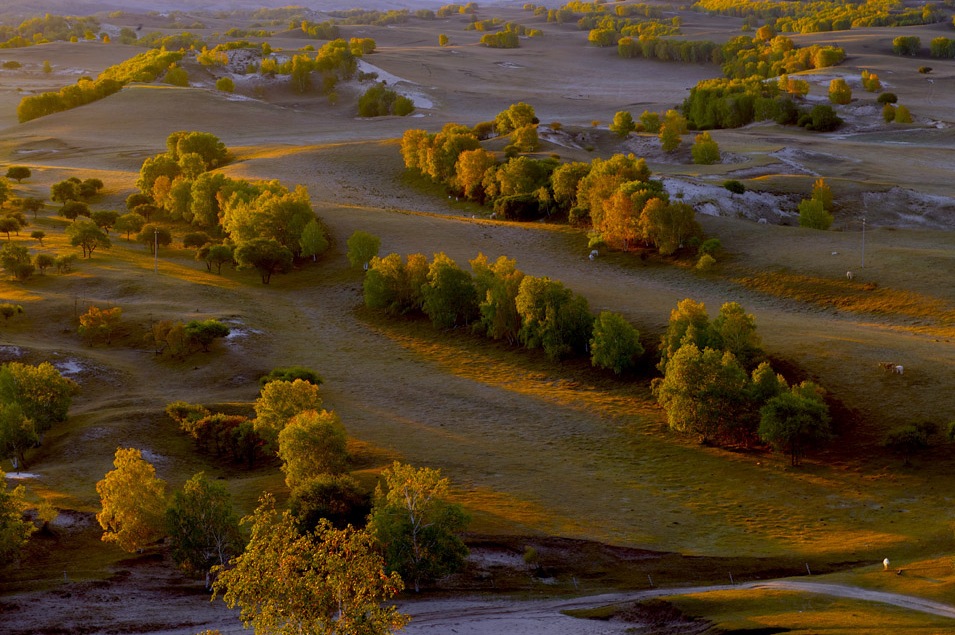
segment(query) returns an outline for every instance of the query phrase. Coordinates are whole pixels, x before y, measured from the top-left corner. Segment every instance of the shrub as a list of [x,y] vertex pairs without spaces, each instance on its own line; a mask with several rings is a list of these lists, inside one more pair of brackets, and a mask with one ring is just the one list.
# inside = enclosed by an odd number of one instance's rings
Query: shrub
[[878,104],[893,104],[897,103],[898,99],[896,94],[890,92],[886,92],[879,95],[876,100]]
[[732,193],[743,194],[746,190],[745,185],[741,182],[737,180],[728,180],[723,183],[723,187]]

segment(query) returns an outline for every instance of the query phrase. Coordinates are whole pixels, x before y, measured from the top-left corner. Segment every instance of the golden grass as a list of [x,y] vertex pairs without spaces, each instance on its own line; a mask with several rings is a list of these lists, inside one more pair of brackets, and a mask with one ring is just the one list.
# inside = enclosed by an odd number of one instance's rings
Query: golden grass
[[810,635],[823,632],[835,635],[847,634],[886,635],[902,632],[923,635],[936,635],[952,628],[952,619],[920,613],[883,604],[817,595],[775,590],[743,590],[739,591],[721,591],[692,595],[672,596],[665,599],[687,614],[709,620],[718,628],[727,630],[740,629],[778,628],[787,633]]
[[830,307],[845,311],[897,318],[925,320],[937,325],[950,326],[955,324],[955,307],[941,299],[910,291],[878,286],[869,283],[776,271],[778,272],[762,272],[735,280],[741,285],[767,294],[813,304],[822,307]]

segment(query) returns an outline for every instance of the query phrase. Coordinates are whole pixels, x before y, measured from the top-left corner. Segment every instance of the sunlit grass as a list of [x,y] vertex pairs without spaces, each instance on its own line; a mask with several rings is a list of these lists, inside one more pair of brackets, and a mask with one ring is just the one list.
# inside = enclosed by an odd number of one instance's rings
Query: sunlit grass
[[694,595],[672,596],[665,599],[687,614],[706,619],[723,630],[773,628],[786,629],[784,632],[804,635],[821,633],[844,634],[889,635],[901,632],[922,635],[935,635],[953,628],[953,620],[883,604],[811,594],[784,591],[752,589],[754,590],[722,591]]

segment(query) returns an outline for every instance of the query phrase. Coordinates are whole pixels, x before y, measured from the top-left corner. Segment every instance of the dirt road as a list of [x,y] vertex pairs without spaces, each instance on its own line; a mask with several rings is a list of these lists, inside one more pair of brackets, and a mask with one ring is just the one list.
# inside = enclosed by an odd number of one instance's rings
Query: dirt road
[[955,619],[955,606],[911,596],[875,591],[844,585],[784,580],[676,589],[656,589],[636,592],[607,594],[568,599],[528,601],[488,600],[429,600],[403,604],[401,609],[413,616],[412,623],[403,631],[410,635],[430,633],[456,633],[460,635],[488,635],[505,632],[514,635],[535,635],[539,634],[562,635],[596,635],[623,633],[633,624],[598,621],[587,621],[565,616],[561,611],[592,608],[660,597],[704,593],[714,591],[760,589],[782,590],[875,602]]

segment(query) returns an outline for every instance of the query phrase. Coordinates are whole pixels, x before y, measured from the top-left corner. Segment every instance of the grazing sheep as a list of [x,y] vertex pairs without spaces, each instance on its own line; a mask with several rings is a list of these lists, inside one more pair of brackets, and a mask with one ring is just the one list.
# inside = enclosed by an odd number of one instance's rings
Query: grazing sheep
[[899,375],[903,375],[904,369],[902,365],[896,365],[894,368],[894,372]]
[[895,362],[879,362],[880,368],[885,371],[894,372],[897,365]]
[[890,565],[890,561],[889,558],[886,557],[883,561],[884,570],[888,570]]
[[759,224],[768,224],[768,223],[767,219],[763,218],[759,218],[757,222]]
[[847,280],[852,281],[854,278],[854,274],[852,271],[848,271],[847,270],[846,275]]
[[598,255],[598,250],[595,249],[590,252],[589,257],[590,260],[594,260]]

